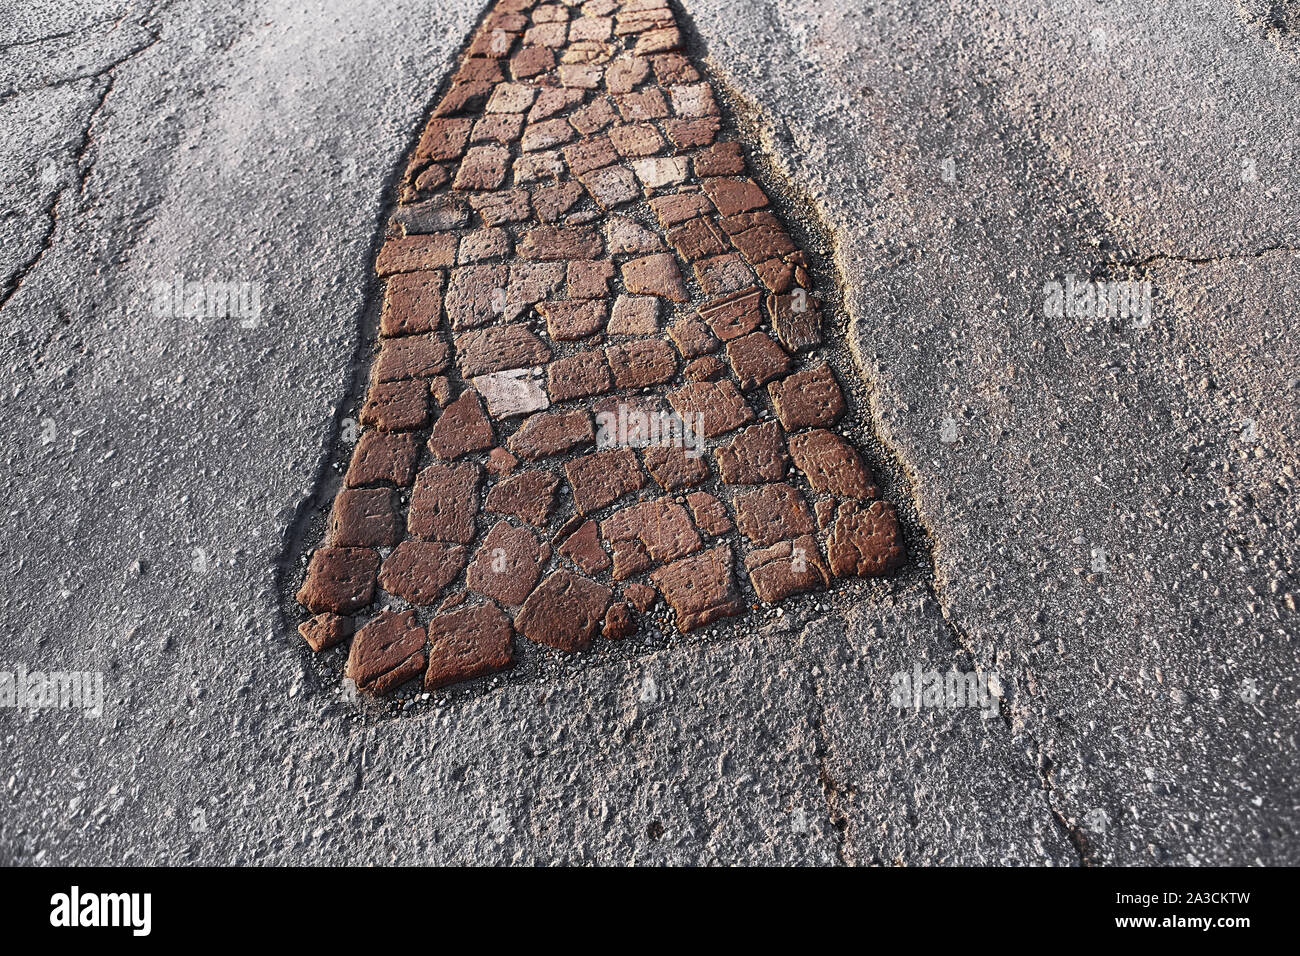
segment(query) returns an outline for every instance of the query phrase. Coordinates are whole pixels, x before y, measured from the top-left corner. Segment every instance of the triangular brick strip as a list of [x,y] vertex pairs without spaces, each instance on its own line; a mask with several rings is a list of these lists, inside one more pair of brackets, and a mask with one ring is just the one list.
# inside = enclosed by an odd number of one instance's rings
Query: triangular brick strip
[[344,641],[382,589],[411,608],[384,611],[357,627],[345,672],[364,689],[384,693],[423,669],[430,690],[507,668],[514,633],[568,652],[583,652],[600,633],[622,638],[661,594],[682,631],[745,612],[747,605],[828,587],[832,577],[884,575],[904,560],[899,524],[858,453],[833,427],[847,408],[831,366],[816,356],[823,334],[809,266],[748,171],[742,145],[725,139],[719,100],[682,48],[682,35],[666,0],[594,0],[580,5],[503,0],[485,18],[410,158],[376,267],[385,284],[380,340],[361,417],[363,432],[334,505],[326,542],[313,553],[298,600],[313,616],[300,630],[316,651]]

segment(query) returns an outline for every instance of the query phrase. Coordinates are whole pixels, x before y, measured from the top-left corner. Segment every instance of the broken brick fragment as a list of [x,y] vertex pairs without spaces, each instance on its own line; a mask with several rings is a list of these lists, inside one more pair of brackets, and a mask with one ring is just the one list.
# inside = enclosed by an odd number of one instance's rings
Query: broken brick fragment
[[380,321],[380,335],[388,337],[432,332],[439,327],[442,311],[444,275],[442,271],[404,273],[392,276],[386,286]]
[[726,616],[734,616],[744,612],[744,606],[736,590],[731,547],[724,544],[710,550],[666,565],[653,573],[650,579],[675,612],[677,627],[682,632],[690,631]]
[[884,575],[900,567],[906,555],[895,508],[890,504],[880,501],[867,502],[851,500],[839,503],[832,530],[827,539],[827,554],[832,572],[838,577],[872,577]]
[[490,448],[496,443],[492,426],[484,411],[478,394],[472,390],[466,390],[462,395],[445,408],[435,423],[428,444],[430,451],[439,458],[450,460],[465,454]]
[[767,422],[740,431],[729,441],[717,447],[714,452],[722,480],[729,484],[757,484],[782,480],[790,463],[783,432],[776,422]]
[[831,494],[841,498],[875,498],[878,492],[870,474],[856,450],[842,437],[824,428],[789,436],[789,447],[795,466],[804,473],[814,491]]
[[736,496],[735,503],[738,527],[742,533],[757,545],[766,546],[781,540],[795,538],[813,531],[812,517],[800,492],[788,483],[766,484],[756,490]]
[[746,569],[759,600],[770,603],[781,601],[797,593],[824,589],[829,586],[830,575],[822,559],[815,540],[811,535],[803,535],[795,539],[778,542],[772,546],[754,551],[745,558]]
[[348,488],[339,492],[333,503],[327,540],[333,547],[391,547],[401,540],[403,530],[398,512],[397,491],[389,488]]
[[473,540],[476,514],[478,509],[478,491],[481,480],[481,468],[476,464],[468,462],[456,464],[429,464],[417,476],[411,495],[408,517],[408,531],[423,539],[466,544]]
[[298,632],[313,650],[318,653],[340,643],[353,633],[353,620],[349,617],[328,612],[323,612],[301,623],[298,628]]
[[768,387],[775,411],[783,427],[789,432],[810,426],[824,426],[837,421],[846,410],[843,395],[828,365],[823,364],[812,369],[792,374],[783,379],[770,383]]
[[589,574],[597,574],[609,568],[612,561],[601,544],[596,522],[591,519],[581,523],[577,529],[567,536],[557,549],[582,570]]
[[489,490],[484,503],[485,511],[513,516],[538,527],[543,527],[554,509],[555,496],[560,480],[547,471],[527,470],[501,480]]
[[436,602],[446,586],[458,576],[466,564],[467,550],[463,545],[446,542],[409,539],[402,542],[383,560],[379,574],[379,584],[386,591],[415,605],[428,606]]
[[573,492],[575,504],[581,513],[589,514],[644,486],[646,478],[633,451],[625,447],[590,454],[567,462],[564,468]]
[[379,554],[372,548],[322,547],[314,551],[309,561],[304,583],[296,595],[297,602],[312,613],[331,612],[339,614],[350,614],[370,604],[374,596],[376,575],[379,565]]
[[411,433],[390,433],[375,431],[365,431],[354,450],[344,483],[350,488],[384,484],[390,484],[401,487],[411,485],[419,449],[418,437]]
[[572,654],[589,648],[600,626],[612,593],[609,588],[562,568],[548,576],[529,596],[515,619],[515,629],[533,642],[544,644]]
[[519,605],[530,593],[550,555],[550,546],[538,540],[534,533],[525,528],[515,528],[505,521],[499,521],[484,538],[467,569],[466,586],[472,591],[506,605]]
[[344,674],[360,689],[380,695],[385,694],[420,673],[425,667],[424,647],[426,636],[425,630],[416,620],[414,611],[395,612],[384,609],[356,633],[351,646]]
[[427,630],[430,646],[424,681],[425,690],[430,691],[476,679],[504,670],[511,665],[513,654],[513,631],[509,617],[495,605],[485,604],[476,607],[436,614],[428,621]]

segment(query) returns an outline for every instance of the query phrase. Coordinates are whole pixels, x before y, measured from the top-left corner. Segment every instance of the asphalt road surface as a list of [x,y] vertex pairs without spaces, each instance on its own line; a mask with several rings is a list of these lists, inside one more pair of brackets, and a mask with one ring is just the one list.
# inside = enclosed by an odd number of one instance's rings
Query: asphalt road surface
[[[50,4],[6,0],[0,22],[0,347],[4,361],[4,642],[0,670],[103,672],[103,715],[6,707],[0,714],[0,863],[340,863],[1297,864],[1298,459],[1300,338],[1297,333],[1300,23],[1284,5],[1256,0],[938,4],[695,0],[684,8],[698,55],[734,102],[784,209],[824,243],[842,289],[838,324],[858,430],[909,530],[910,565],[892,580],[844,583],[746,623],[685,636],[645,634],[577,658],[543,654],[513,678],[404,708],[348,698],[296,635],[284,592],[298,584],[294,536],[335,453],[378,289],[371,265],[406,152],[483,7],[468,1]],[[894,707],[895,674],[954,670],[998,674],[993,708]],[[159,289],[179,277],[257,289],[257,318],[200,318],[157,308]],[[1140,291],[1131,315],[1075,306],[1115,281]]]

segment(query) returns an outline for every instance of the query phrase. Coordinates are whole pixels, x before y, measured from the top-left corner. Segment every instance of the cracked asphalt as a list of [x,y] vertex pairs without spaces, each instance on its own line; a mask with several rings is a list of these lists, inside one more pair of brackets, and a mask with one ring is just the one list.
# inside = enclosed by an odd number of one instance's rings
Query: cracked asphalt
[[[397,176],[428,108],[482,10],[477,2],[39,4],[8,1],[0,21],[0,341],[5,377],[3,558],[8,580],[1,669],[104,671],[104,715],[0,709],[2,863],[745,863],[1297,864],[1297,457],[1300,339],[1293,327],[1300,256],[1296,148],[1300,50],[1294,17],[1266,2],[992,4],[689,2],[684,14],[716,83],[740,99],[788,203],[829,235],[841,279],[843,339],[859,369],[860,435],[909,523],[913,561],[898,579],[840,585],[830,599],[797,601],[762,625],[674,640],[639,639],[575,662],[552,656],[521,679],[400,713],[344,699],[283,617],[286,549],[334,447],[378,289],[370,270]],[[890,706],[892,675],[917,668],[996,671],[1003,689],[999,713]],[[158,315],[152,289],[177,277],[258,284],[260,322]],[[1151,283],[1149,322],[1053,314],[1045,290],[1070,278]]]

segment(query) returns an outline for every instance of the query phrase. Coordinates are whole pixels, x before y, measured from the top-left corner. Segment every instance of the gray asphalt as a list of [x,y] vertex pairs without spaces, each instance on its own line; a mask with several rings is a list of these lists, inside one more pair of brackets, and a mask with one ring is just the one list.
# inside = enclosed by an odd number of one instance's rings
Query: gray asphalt
[[[936,4],[702,0],[686,8],[715,78],[736,97],[774,164],[767,179],[810,232],[829,236],[843,288],[843,343],[859,366],[855,427],[909,521],[914,562],[898,580],[850,584],[772,617],[687,638],[646,635],[573,663],[542,655],[514,678],[395,715],[346,700],[286,625],[277,563],[335,450],[375,289],[369,265],[403,153],[481,7],[467,2],[46,4],[0,2],[0,358],[4,373],[4,643],[0,668],[104,671],[105,715],[0,709],[0,863],[761,863],[1298,864],[1297,750],[1298,518],[1300,190],[1300,23],[1263,0]],[[999,713],[890,706],[891,675],[917,667],[996,670],[1004,685]],[[1069,276],[1151,281],[1149,322],[1049,315],[1044,288]],[[175,277],[259,284],[260,323],[155,315],[152,287]]]

